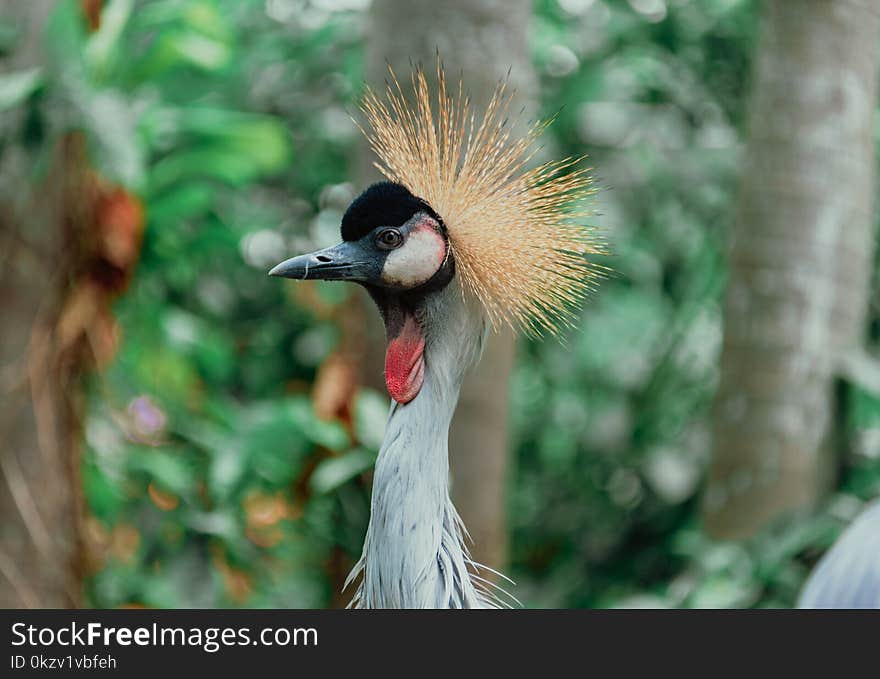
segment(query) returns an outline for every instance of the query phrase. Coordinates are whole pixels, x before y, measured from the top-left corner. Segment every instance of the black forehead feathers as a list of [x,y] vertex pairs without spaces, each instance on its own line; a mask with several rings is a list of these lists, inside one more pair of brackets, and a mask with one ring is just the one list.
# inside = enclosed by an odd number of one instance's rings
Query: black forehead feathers
[[379,226],[399,226],[405,223],[415,214],[421,211],[426,212],[439,221],[439,218],[426,202],[415,196],[402,184],[386,181],[371,184],[359,197],[353,201],[344,214],[341,224],[341,235],[344,241],[358,240]]

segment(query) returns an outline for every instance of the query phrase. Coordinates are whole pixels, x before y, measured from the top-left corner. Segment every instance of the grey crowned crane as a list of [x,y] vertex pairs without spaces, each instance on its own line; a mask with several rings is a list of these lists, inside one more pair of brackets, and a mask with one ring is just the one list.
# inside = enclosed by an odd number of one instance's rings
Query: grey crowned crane
[[420,68],[412,75],[413,107],[393,73],[384,96],[368,90],[361,108],[368,124],[365,133],[387,180],[370,186],[349,206],[342,220],[340,244],[286,260],[270,270],[270,275],[298,279],[348,280],[364,286],[380,310],[386,329],[385,381],[392,401],[383,444],[376,460],[371,503],[371,515],[362,554],[346,584],[361,579],[350,606],[361,608],[477,608],[503,605],[465,547],[466,531],[448,493],[448,431],[465,373],[479,359],[488,330],[506,324],[526,332],[555,332],[571,318],[572,308],[594,285],[602,272],[585,257],[601,251],[601,244],[585,220],[590,214],[586,200],[593,192],[588,171],[578,167],[579,158],[529,166],[545,123],[535,125],[523,136],[514,136],[506,119],[510,98],[502,82],[481,117],[473,113],[460,85],[449,95],[442,67],[438,65],[436,96]]
[[875,500],[845,530],[820,561],[809,577],[800,595],[798,603],[798,608],[869,609],[880,609],[880,500]]

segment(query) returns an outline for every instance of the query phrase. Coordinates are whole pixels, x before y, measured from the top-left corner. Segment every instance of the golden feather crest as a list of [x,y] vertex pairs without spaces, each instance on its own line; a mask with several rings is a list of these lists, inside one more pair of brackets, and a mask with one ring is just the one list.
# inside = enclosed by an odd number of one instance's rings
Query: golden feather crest
[[481,118],[473,111],[460,83],[455,93],[448,93],[443,66],[438,63],[436,96],[432,96],[424,71],[420,67],[412,74],[412,107],[392,69],[384,98],[369,88],[360,106],[369,126],[363,131],[378,159],[374,164],[388,179],[402,184],[433,207],[445,223],[463,290],[477,297],[494,327],[506,324],[518,330],[557,333],[563,325],[570,324],[574,307],[594,286],[603,268],[587,262],[586,255],[604,253],[600,239],[586,221],[591,215],[587,199],[595,192],[588,169],[578,167],[582,159],[568,158],[528,167],[537,152],[536,142],[550,121],[534,124],[523,137],[515,137],[507,118],[512,96],[505,81],[499,84]]

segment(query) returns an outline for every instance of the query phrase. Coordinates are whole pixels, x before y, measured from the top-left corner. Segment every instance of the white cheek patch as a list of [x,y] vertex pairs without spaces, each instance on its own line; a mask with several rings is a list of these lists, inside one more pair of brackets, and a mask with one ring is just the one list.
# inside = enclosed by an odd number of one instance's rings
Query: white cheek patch
[[442,236],[433,228],[426,224],[420,224],[411,230],[405,243],[397,249],[390,252],[385,261],[382,271],[382,279],[388,284],[403,286],[408,288],[417,286],[426,282],[438,271],[444,260],[446,253],[446,247]]

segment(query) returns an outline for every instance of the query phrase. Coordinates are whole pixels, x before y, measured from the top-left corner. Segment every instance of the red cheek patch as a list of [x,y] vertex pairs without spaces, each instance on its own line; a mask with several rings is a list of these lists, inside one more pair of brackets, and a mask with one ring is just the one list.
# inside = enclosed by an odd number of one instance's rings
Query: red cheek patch
[[411,314],[406,314],[404,322],[398,334],[388,339],[385,362],[385,379],[387,388],[392,398],[399,403],[404,404],[409,402],[418,394],[424,379],[424,355],[425,339],[418,322]]

